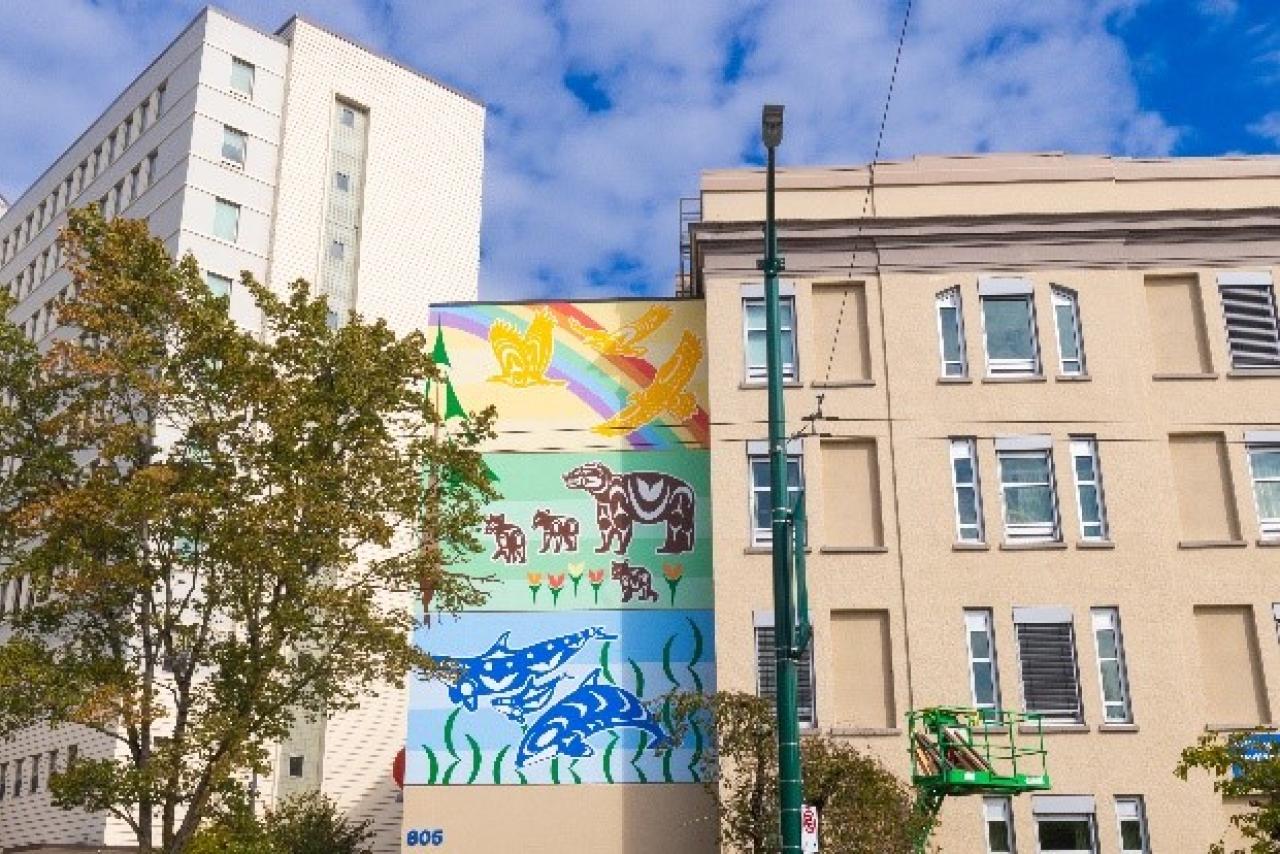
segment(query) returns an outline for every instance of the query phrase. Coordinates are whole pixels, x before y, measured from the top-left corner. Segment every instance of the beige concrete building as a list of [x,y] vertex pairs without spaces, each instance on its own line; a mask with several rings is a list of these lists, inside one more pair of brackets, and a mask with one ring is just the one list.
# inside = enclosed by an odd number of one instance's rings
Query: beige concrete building
[[[1280,158],[1134,159],[1045,155],[923,158],[873,167],[782,169],[777,183],[789,347],[788,430],[801,433],[805,414],[823,415],[795,444],[795,481],[806,486],[809,512],[809,582],[816,635],[811,672],[801,683],[808,726],[867,748],[900,774],[908,772],[904,712],[935,704],[999,706],[1045,714],[1053,792],[1007,800],[948,800],[937,840],[946,851],[1201,852],[1224,832],[1230,811],[1202,777],[1185,784],[1172,775],[1180,749],[1206,731],[1268,725],[1280,710],[1280,661],[1275,612],[1280,594],[1280,463],[1280,350],[1274,284],[1280,265]],[[762,170],[704,172],[700,220],[692,224],[692,275],[683,288],[707,299],[709,376],[718,677],[721,688],[768,690],[771,586],[763,512],[765,412],[759,273]]]

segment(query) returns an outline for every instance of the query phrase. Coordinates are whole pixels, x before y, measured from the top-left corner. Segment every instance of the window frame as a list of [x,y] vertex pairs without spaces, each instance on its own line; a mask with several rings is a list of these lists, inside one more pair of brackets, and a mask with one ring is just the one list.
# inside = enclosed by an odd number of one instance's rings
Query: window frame
[[[818,725],[817,712],[816,670],[814,662],[814,644],[810,643],[807,647],[804,659],[797,663],[797,701],[799,725],[803,729],[816,729]],[[770,648],[776,651],[776,632],[772,614],[761,614],[757,613],[753,622],[753,644],[756,668],[756,695],[763,699],[772,700],[776,699],[776,683],[767,689],[764,683],[766,669],[761,667],[761,632],[770,632]],[[807,707],[802,701],[804,674],[808,673],[810,701]],[[770,659],[768,672],[774,674],[772,678],[776,682],[776,663],[774,659]]]
[[[1117,822],[1117,850],[1122,854],[1150,854],[1150,843],[1144,798],[1140,795],[1115,795],[1114,804]],[[1140,837],[1140,847],[1136,849],[1125,847],[1124,838],[1124,825],[1125,821],[1137,821]]]
[[[972,437],[951,437],[949,441],[949,459],[951,471],[953,508],[956,542],[979,545],[986,543],[985,518],[977,453],[976,439]],[[974,493],[974,504],[977,518],[973,524],[966,524],[961,517],[960,489],[972,489]],[[961,483],[957,470],[957,462],[965,459],[969,461],[972,478],[970,482]],[[974,536],[970,537],[965,536],[966,529],[973,529]]]
[[[1277,301],[1274,283],[1269,272],[1253,273],[1247,272],[1219,273],[1217,279],[1218,296],[1227,348],[1228,361],[1232,371],[1246,372],[1275,370],[1280,367],[1280,306]],[[1273,351],[1272,360],[1257,364],[1239,364],[1238,359],[1247,359],[1247,354],[1237,353],[1238,340],[1233,340],[1231,321],[1227,298],[1230,292],[1240,293],[1246,291],[1258,291],[1269,306],[1272,337],[1270,344]]]
[[[996,455],[1002,510],[1005,543],[1049,543],[1062,541],[1061,513],[1059,503],[1052,447],[997,447]],[[1051,500],[1051,520],[1047,523],[1010,523],[1008,489],[1048,488]],[[1046,482],[1028,483],[1005,483],[1003,462],[1007,459],[1025,459],[1040,458],[1046,462]]]
[[[772,527],[761,529],[756,526],[758,505],[759,500],[771,500],[771,484],[766,483],[762,489],[755,481],[756,464],[762,462],[768,467],[769,458],[767,441],[754,441],[747,444],[749,540],[752,547],[772,546]],[[788,441],[787,454],[788,470],[794,461],[798,466],[797,488],[792,489],[788,478],[788,497],[794,502],[794,498],[804,494],[805,488],[805,470],[803,445],[800,440]]]
[[[229,298],[232,292],[234,284],[234,280],[230,277],[210,270],[205,271],[205,282],[206,286],[213,295],[219,297],[225,297]],[[221,293],[214,286],[212,280],[218,280],[219,284],[226,283]]]
[[[1012,812],[1012,798],[1008,796],[988,796],[983,797],[981,802],[984,825],[984,840],[987,854],[1016,854],[1017,848],[1015,829]],[[993,848],[991,836],[991,828],[993,824],[1003,824],[1007,837],[1007,847],[1000,850]]]
[[[1015,642],[1017,647],[1022,705],[1024,712],[1040,714],[1045,727],[1064,726],[1078,726],[1084,724],[1085,716],[1079,665],[1079,641],[1075,631],[1074,616],[1068,608],[1049,608],[1014,609]],[[1069,715],[1052,714],[1066,709],[1047,712],[1031,708],[1028,695],[1026,659],[1021,628],[1024,625],[1044,625],[1067,626],[1071,656],[1070,669],[1074,685],[1075,705],[1074,713]]]
[[[240,205],[222,197],[215,197],[215,202],[212,233],[215,238],[233,243],[238,243],[240,220],[242,209]],[[219,232],[219,212],[225,209],[233,209],[235,216],[234,221],[233,234],[229,237]]]
[[[248,133],[230,125],[223,124],[223,138],[220,152],[223,163],[241,169],[245,168],[247,160]],[[228,154],[228,142],[233,139],[239,142],[239,158]]]
[[[1034,815],[1036,827],[1036,849],[1039,854],[1098,854],[1098,839],[1096,813],[1039,813]],[[1042,822],[1059,822],[1064,823],[1077,821],[1085,822],[1088,828],[1089,844],[1088,849],[1043,849],[1040,833],[1040,826]]]
[[[1118,608],[1113,606],[1093,607],[1090,612],[1091,630],[1094,642],[1103,724],[1132,724],[1134,720],[1122,629]],[[1107,696],[1105,675],[1103,669],[1104,660],[1115,662],[1121,696],[1119,700],[1109,700]],[[1110,631],[1114,639],[1113,644],[1115,655],[1104,657],[1102,653],[1102,640],[1100,634],[1105,631]],[[1118,704],[1122,711],[1121,717],[1112,717],[1110,707]]]
[[[1051,296],[1051,304],[1054,314],[1054,325],[1058,351],[1059,375],[1064,376],[1087,376],[1087,367],[1078,292],[1073,289],[1060,285],[1052,285],[1050,290]],[[1069,331],[1074,338],[1077,356],[1069,359],[1064,350],[1064,338],[1059,308],[1070,308],[1070,318],[1071,326]],[[1075,367],[1068,367],[1073,361]]]
[[[1268,476],[1260,478],[1257,472],[1257,465],[1254,457],[1255,453],[1280,453],[1280,442],[1246,438],[1246,454],[1249,470],[1251,489],[1253,495],[1255,512],[1259,527],[1259,533],[1262,540],[1269,542],[1280,540],[1280,516],[1272,518],[1263,515],[1263,508],[1258,488],[1258,483],[1280,483],[1280,476]],[[1280,439],[1280,433],[1275,438]]]
[[[292,754],[287,757],[287,776],[292,779],[300,779],[304,777],[305,767],[305,755]],[[294,773],[294,766],[295,760],[297,763],[297,773]]]
[[[252,99],[256,85],[256,65],[238,56],[231,56],[231,68],[228,80],[229,91],[236,96]],[[247,89],[237,85],[237,70],[243,71],[247,69]]]
[[[1072,476],[1075,487],[1075,495],[1079,526],[1079,534],[1082,541],[1095,542],[1109,542],[1111,533],[1109,523],[1099,451],[1099,444],[1096,436],[1086,435],[1074,435],[1069,438],[1069,449],[1072,462]],[[1085,488],[1093,488],[1096,497],[1098,522],[1087,522],[1083,495]],[[1091,480],[1081,480],[1077,459],[1088,458],[1091,462],[1093,476]],[[1096,525],[1097,533],[1090,533],[1089,528]]]
[[[970,694],[974,707],[981,711],[988,709],[997,710],[1001,709],[1001,690],[994,627],[994,618],[992,610],[988,608],[966,608],[963,613],[965,625],[965,636],[968,661]],[[992,695],[991,703],[985,705],[978,699],[976,673],[977,665],[984,662],[989,665],[991,673]],[[973,644],[973,636],[977,632],[985,635],[989,652],[986,657],[976,656]]]
[[[1040,352],[1038,326],[1033,293],[1017,293],[980,294],[980,311],[982,323],[984,354],[986,358],[987,376],[993,378],[1008,377],[1021,378],[1043,376],[1043,362]],[[990,341],[986,308],[988,302],[1021,302],[1025,304],[1028,312],[1028,333],[1031,353],[1029,358],[1012,359],[1007,357],[993,358],[990,352]]]
[[[779,293],[779,310],[780,334],[783,340],[784,360],[782,368],[783,382],[799,382],[799,365],[798,338],[796,333],[797,321],[797,307],[794,293]],[[751,361],[749,344],[752,332],[763,334],[767,332],[767,319],[758,329],[751,326],[750,319],[749,305],[760,305],[763,318],[765,301],[763,296],[743,295],[741,301],[744,366],[744,379],[747,384],[763,384],[767,382],[767,361],[755,366]],[[792,360],[789,364],[785,359],[785,343],[789,335]],[[785,321],[785,305],[791,306],[791,322],[789,327]]]
[[[935,318],[937,326],[941,377],[945,379],[963,379],[969,377],[969,367],[967,357],[967,345],[964,333],[963,300],[960,286],[957,285],[939,292],[935,296]],[[954,332],[958,345],[958,359],[954,360],[947,359],[945,328],[943,318],[944,308],[954,311]],[[958,369],[954,373],[948,369],[953,365]]]

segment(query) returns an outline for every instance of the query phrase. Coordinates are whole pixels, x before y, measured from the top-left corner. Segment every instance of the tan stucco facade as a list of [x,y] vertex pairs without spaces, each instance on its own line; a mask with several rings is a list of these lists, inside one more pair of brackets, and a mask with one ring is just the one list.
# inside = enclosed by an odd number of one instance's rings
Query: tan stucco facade
[[[1225,831],[1229,811],[1202,777],[1185,784],[1172,775],[1180,750],[1208,728],[1271,724],[1280,708],[1280,653],[1271,606],[1280,600],[1280,553],[1261,534],[1246,441],[1280,429],[1280,370],[1233,368],[1217,278],[1224,272],[1280,277],[1280,158],[1225,158],[1152,161],[1039,155],[922,159],[876,166],[870,200],[868,169],[785,169],[778,181],[785,292],[794,293],[798,375],[787,390],[788,432],[801,432],[822,394],[821,417],[801,442],[809,517],[809,586],[815,634],[816,727],[872,751],[900,775],[908,772],[903,714],[912,707],[973,704],[965,609],[990,611],[1001,706],[1025,708],[1015,609],[1056,609],[1072,626],[1081,719],[1054,727],[1047,738],[1054,795],[1093,796],[1096,851],[1120,852],[1115,797],[1142,796],[1152,851],[1202,851]],[[707,302],[719,686],[754,691],[758,673],[752,629],[771,608],[770,558],[751,538],[749,443],[764,438],[765,390],[745,376],[743,301],[758,289],[763,176],[758,169],[704,173],[701,222],[693,226],[694,286]],[[1060,534],[1041,542],[1007,541],[996,445],[1010,437],[1048,437]],[[1040,369],[1031,376],[989,376],[979,284],[988,277],[1017,280],[1032,298]],[[1106,723],[1092,610],[1114,608],[1120,621],[1131,721]],[[973,438],[985,535],[980,543],[959,543],[949,447],[956,437]],[[1093,437],[1105,500],[1106,536],[1083,537],[1071,438]],[[986,852],[981,799],[947,801],[937,842],[947,851]],[[944,377],[940,358],[938,294],[958,288],[968,371]],[[1083,343],[1083,371],[1064,375],[1051,294],[1055,286],[1074,293]],[[1038,851],[1034,803],[1029,795],[1012,803],[1018,851]]]

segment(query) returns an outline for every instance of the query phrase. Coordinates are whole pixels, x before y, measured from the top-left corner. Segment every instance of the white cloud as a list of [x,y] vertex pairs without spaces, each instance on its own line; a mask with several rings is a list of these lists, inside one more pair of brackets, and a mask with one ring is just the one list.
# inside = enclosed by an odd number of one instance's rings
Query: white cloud
[[[329,0],[302,13],[477,95],[489,104],[481,294],[490,298],[572,293],[602,295],[637,287],[667,293],[677,262],[677,199],[696,194],[700,169],[738,165],[757,143],[760,104],[774,100],[787,104],[787,134],[780,156],[784,163],[864,162],[871,155],[902,13],[902,0],[809,0],[805,4],[722,0],[676,3],[623,0],[560,0],[556,2],[445,0]],[[915,153],[1058,149],[1126,154],[1167,154],[1178,132],[1138,103],[1132,62],[1111,24],[1141,0],[917,0],[882,156],[907,157]],[[132,53],[127,57],[53,33],[49,37],[69,44],[34,73],[9,71],[0,55],[0,83],[26,81],[30,110],[54,101],[57,129],[35,129],[0,152],[0,188],[11,191],[57,153],[51,139],[69,140],[182,23],[146,19],[151,40],[132,44],[124,36],[143,16],[133,5],[104,7],[52,0],[108,20]],[[233,0],[229,8],[259,25],[275,28],[287,14],[286,0]],[[612,109],[592,112],[565,86],[569,73],[594,75]],[[84,52],[94,57],[87,74],[133,63],[125,77],[86,81]],[[29,123],[18,108],[0,102],[0,121]],[[723,78],[732,54],[739,60],[732,80]]]
[[1280,148],[1280,110],[1267,113],[1257,121],[1247,126],[1247,130],[1252,134],[1270,141]]

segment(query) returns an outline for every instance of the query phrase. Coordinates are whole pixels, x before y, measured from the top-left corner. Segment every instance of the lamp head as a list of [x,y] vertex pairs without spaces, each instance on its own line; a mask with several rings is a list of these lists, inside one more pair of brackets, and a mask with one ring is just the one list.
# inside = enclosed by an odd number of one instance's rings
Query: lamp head
[[783,134],[783,105],[764,105],[762,113],[762,139],[764,146],[768,149],[776,148],[781,143]]

